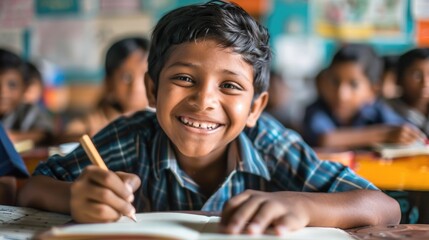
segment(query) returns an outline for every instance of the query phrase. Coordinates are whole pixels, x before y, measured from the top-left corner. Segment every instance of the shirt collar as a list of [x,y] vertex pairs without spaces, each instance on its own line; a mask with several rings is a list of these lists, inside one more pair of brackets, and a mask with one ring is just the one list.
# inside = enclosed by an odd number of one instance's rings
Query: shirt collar
[[[228,159],[227,170],[229,175],[232,171],[245,172],[260,176],[269,181],[270,179],[270,175],[266,165],[258,151],[254,147],[252,143],[244,133],[240,133],[238,137],[232,142],[228,148]],[[154,146],[152,149],[152,158],[155,176],[158,179],[162,170],[170,169],[174,174],[178,182],[183,186],[183,174],[178,165],[171,142],[163,131],[159,131],[156,135],[154,141]]]

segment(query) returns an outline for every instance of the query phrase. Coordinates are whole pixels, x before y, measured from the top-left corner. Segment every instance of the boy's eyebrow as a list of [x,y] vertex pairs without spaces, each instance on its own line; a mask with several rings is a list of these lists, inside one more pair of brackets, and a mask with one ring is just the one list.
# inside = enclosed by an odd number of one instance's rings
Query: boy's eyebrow
[[[167,66],[166,65],[166,69],[168,69],[174,67],[178,67],[182,66],[194,68],[194,67],[198,67],[198,65],[193,63],[187,62],[175,62],[171,64]],[[243,74],[239,72],[235,72],[231,70],[227,69],[223,69],[222,72],[229,74],[243,77],[245,79],[250,82],[250,79],[246,76]]]

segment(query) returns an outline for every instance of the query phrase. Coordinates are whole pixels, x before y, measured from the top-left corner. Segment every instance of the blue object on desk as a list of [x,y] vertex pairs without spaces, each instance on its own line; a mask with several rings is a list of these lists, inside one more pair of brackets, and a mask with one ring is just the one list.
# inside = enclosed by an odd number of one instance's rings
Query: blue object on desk
[[0,123],[0,176],[9,176],[24,177],[28,177],[29,175],[28,171],[25,164],[23,160],[14,147],[6,132]]

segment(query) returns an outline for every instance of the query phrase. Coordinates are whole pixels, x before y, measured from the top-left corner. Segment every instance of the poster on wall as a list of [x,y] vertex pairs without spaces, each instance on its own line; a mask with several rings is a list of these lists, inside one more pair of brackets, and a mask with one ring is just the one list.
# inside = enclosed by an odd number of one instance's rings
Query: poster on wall
[[312,0],[311,3],[313,28],[315,33],[323,37],[344,40],[376,40],[380,39],[387,40],[403,40],[405,36],[406,26],[406,0],[357,0],[353,1],[347,0]]
[[427,0],[414,0],[412,3],[412,13],[413,17],[415,20],[415,40],[417,45],[421,47],[429,47],[429,10],[428,12],[429,6],[429,1]]
[[99,65],[99,61],[97,53],[98,48],[96,40],[96,26],[95,21],[90,20],[67,18],[49,18],[35,22],[31,38],[31,56],[38,58],[44,58],[54,63],[62,69],[67,70],[79,69],[81,71],[93,71],[98,69]]

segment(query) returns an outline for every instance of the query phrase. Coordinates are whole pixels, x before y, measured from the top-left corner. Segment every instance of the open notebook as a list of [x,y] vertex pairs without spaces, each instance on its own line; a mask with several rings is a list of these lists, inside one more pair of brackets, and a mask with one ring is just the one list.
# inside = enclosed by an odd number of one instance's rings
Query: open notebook
[[259,236],[239,235],[228,235],[218,233],[218,225],[220,218],[215,216],[210,217],[201,215],[182,213],[141,213],[137,214],[137,223],[132,222],[130,219],[124,217],[115,223],[93,224],[79,224],[60,227],[55,227],[48,231],[38,235],[35,239],[53,240],[66,239],[150,239],[159,239],[170,240],[187,239],[189,240],[198,239],[292,239],[300,240],[305,239],[333,240],[354,239],[342,230],[333,228],[308,227],[291,233],[281,237],[269,234]]
[[408,145],[390,144],[379,144],[374,147],[374,149],[382,158],[389,159],[405,157],[408,157],[422,155],[428,155],[429,157],[429,145],[422,143],[418,142],[413,144]]

